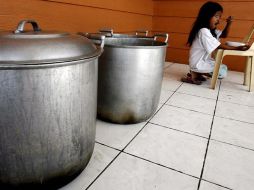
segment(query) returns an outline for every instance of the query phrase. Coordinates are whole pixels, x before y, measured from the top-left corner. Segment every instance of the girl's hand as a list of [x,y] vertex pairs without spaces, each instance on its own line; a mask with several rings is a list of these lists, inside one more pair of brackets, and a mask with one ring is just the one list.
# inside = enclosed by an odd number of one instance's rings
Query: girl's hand
[[233,17],[231,16],[229,16],[226,20],[227,23],[231,23],[233,21]]
[[251,47],[249,45],[245,45],[243,46],[239,46],[238,45],[237,50],[245,51],[249,49]]

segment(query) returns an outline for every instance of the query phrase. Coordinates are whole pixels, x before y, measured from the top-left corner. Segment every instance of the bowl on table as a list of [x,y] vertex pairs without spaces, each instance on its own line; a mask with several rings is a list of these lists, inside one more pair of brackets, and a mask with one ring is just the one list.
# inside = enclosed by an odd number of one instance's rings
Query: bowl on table
[[236,47],[247,45],[244,43],[231,41],[227,41],[226,44],[226,45]]

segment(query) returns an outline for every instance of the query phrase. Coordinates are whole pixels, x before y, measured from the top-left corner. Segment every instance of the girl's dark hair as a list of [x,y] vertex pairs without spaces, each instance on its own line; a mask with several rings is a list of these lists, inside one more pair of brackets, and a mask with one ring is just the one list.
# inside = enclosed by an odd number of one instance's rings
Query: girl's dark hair
[[[195,22],[194,23],[188,38],[187,45],[191,46],[197,34],[201,28],[210,28],[210,19],[214,16],[217,11],[219,11],[223,12],[223,8],[220,4],[216,2],[208,1],[200,8],[198,15]],[[214,37],[216,37],[215,30],[211,31],[211,32]]]

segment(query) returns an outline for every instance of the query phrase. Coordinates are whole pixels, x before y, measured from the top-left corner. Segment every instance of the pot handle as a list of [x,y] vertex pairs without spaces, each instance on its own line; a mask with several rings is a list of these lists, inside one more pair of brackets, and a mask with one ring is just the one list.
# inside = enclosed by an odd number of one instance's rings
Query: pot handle
[[138,33],[145,34],[145,36],[148,36],[148,30],[137,30],[135,33],[136,37],[137,36],[140,34]]
[[93,33],[95,34],[88,33],[84,33],[81,32],[77,33],[77,34],[85,37],[92,40],[95,44],[97,44],[102,48],[104,48],[105,40],[105,35],[99,34]]
[[24,33],[25,24],[29,23],[32,24],[33,30],[36,32],[42,31],[41,30],[38,25],[34,20],[22,20],[18,25],[16,30],[13,32],[16,34],[20,33]]
[[112,37],[113,35],[113,29],[109,28],[102,28],[104,29],[100,29],[99,31],[101,34],[102,32],[104,36],[105,35],[107,37]]
[[165,38],[164,42],[167,43],[168,41],[169,36],[168,33],[156,33],[158,34],[154,34],[153,38],[154,36],[154,40],[157,40],[158,37],[165,37]]

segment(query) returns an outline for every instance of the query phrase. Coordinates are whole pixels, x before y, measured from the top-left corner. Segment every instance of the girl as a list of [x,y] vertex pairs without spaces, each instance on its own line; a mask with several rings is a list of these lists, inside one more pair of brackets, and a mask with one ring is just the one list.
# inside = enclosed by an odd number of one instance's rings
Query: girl
[[[223,9],[221,5],[215,2],[211,2],[209,1],[203,5],[200,9],[198,16],[189,35],[187,44],[191,47],[189,55],[189,64],[191,73],[187,73],[187,77],[181,79],[183,80],[181,81],[199,85],[203,82],[200,81],[204,81],[207,79],[202,75],[209,75],[214,69],[214,65],[215,61],[213,57],[216,49],[242,50],[246,50],[250,47],[248,45],[236,47],[226,45],[219,42],[219,37],[223,38],[227,37],[232,20],[231,16],[227,20],[227,24],[223,31],[218,30],[217,27],[220,21],[222,15]],[[219,78],[224,78],[226,75],[227,69],[226,65],[222,64],[219,73]]]

